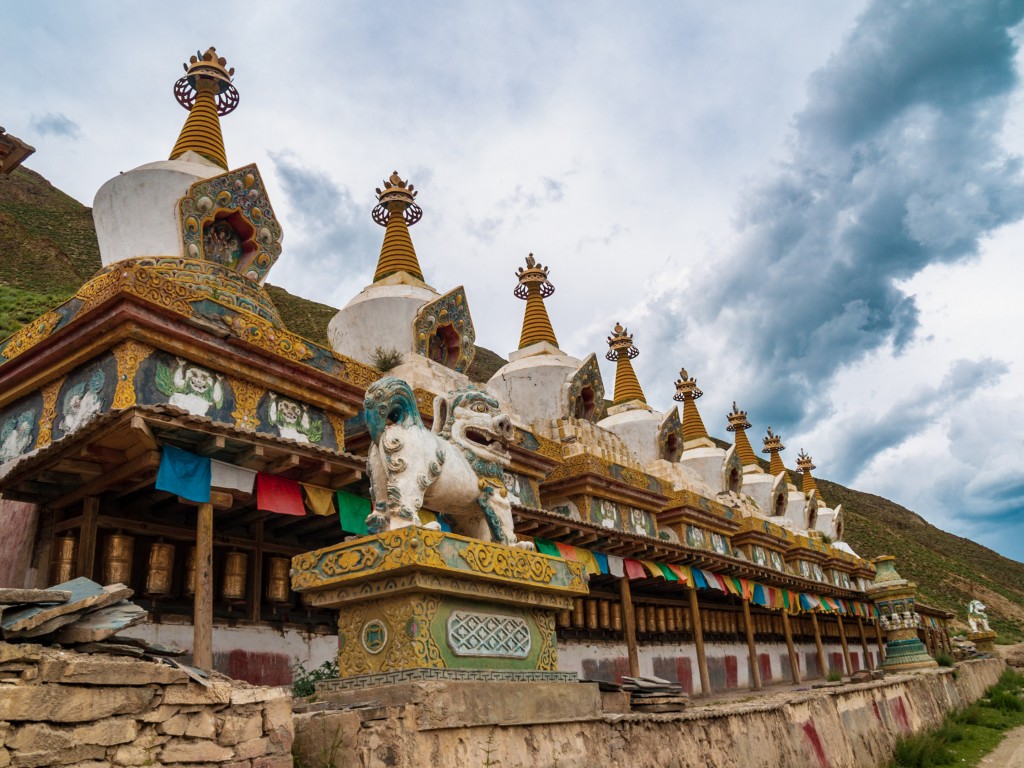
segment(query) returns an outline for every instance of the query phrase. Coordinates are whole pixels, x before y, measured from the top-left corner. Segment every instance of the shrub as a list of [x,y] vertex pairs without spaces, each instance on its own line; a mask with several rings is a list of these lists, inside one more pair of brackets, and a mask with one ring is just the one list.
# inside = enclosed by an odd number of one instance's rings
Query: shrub
[[843,677],[842,673],[836,670],[830,670],[827,674],[825,678],[827,682],[833,682],[842,681]]
[[945,652],[940,652],[934,657],[939,666],[952,668],[955,664],[955,661],[952,656]]
[[371,362],[375,368],[385,373],[392,370],[403,362],[404,358],[404,354],[396,348],[392,347],[386,347],[377,346],[371,356]]
[[293,677],[292,694],[296,697],[312,696],[315,692],[315,682],[339,677],[339,668],[336,660],[326,662],[311,670],[307,670],[303,662],[298,662],[292,667]]

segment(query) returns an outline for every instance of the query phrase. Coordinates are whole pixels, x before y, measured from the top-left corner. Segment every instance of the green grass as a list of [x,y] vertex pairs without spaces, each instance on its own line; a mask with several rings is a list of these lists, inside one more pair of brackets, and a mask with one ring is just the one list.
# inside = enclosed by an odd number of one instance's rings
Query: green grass
[[1008,669],[996,685],[989,689],[981,700],[964,709],[951,713],[940,727],[932,731],[904,737],[896,745],[890,768],[930,768],[949,765],[976,766],[979,760],[998,746],[1007,731],[1024,725],[1024,699],[1020,698],[1024,690],[1024,675]]

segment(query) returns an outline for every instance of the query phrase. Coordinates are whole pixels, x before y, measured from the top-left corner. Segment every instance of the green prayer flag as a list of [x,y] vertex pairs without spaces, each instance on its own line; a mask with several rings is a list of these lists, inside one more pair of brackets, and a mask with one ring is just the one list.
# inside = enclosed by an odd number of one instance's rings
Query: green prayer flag
[[657,567],[664,575],[666,581],[679,581],[678,575],[665,564],[658,562],[654,563]]
[[361,536],[368,535],[366,520],[371,511],[370,499],[342,491],[337,491],[336,496],[340,525],[343,531]]
[[540,537],[534,537],[534,541],[537,551],[543,554],[558,557],[562,557],[561,553],[558,549],[554,542]]

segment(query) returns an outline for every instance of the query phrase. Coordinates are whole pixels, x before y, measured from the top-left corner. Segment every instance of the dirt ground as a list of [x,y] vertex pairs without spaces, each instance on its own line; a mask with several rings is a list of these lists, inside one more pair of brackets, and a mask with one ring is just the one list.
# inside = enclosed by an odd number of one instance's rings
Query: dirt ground
[[[991,766],[991,768],[1024,768],[1024,727],[1020,727],[1009,732],[997,748],[987,756],[980,760],[978,766]],[[997,653],[1007,660],[1010,665],[1017,667],[1024,667],[1024,643],[1008,646],[996,646]]]

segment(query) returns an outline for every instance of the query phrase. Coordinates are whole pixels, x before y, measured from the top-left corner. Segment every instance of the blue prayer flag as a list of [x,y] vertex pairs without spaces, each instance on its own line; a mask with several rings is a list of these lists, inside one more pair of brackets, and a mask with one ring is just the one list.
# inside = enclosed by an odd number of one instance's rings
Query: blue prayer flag
[[158,473],[155,485],[156,489],[173,493],[185,499],[199,503],[206,503],[210,502],[211,482],[211,458],[200,456],[168,445],[163,447]]
[[595,551],[592,553],[597,563],[601,574],[608,574],[609,572],[608,558],[606,554]]

